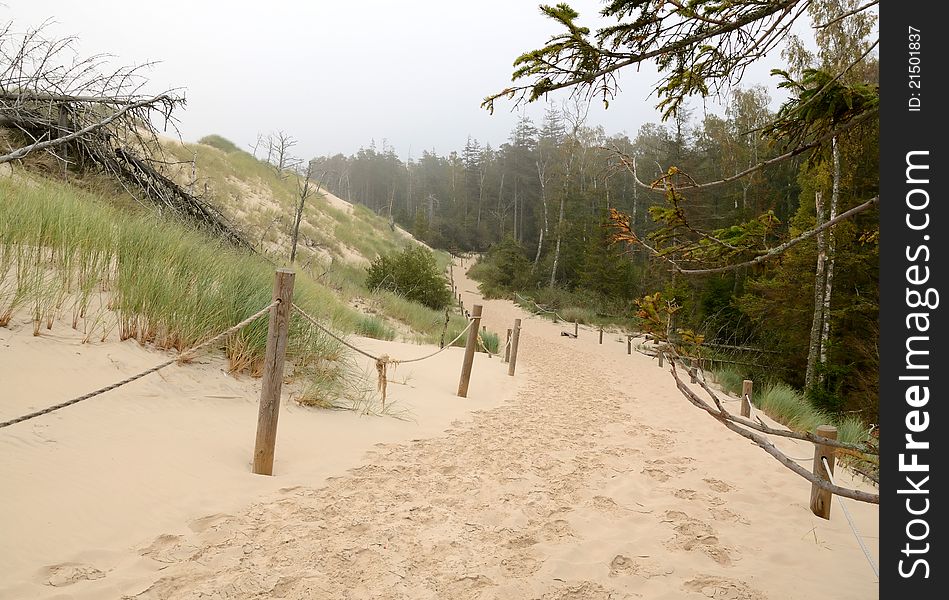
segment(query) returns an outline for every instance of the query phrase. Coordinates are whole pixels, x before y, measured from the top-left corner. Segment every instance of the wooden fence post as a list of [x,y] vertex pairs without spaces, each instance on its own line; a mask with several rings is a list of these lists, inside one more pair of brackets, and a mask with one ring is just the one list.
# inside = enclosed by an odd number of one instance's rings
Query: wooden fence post
[[697,368],[695,362],[695,360],[690,358],[689,362],[690,366],[689,372],[690,374],[690,383],[697,383]]
[[752,380],[743,380],[742,387],[741,407],[740,410],[741,416],[746,417],[750,417],[751,409],[751,400],[753,388],[753,384]]
[[[813,474],[826,481],[830,482],[830,478],[823,464],[822,458],[826,458],[830,473],[834,473],[835,463],[835,447],[821,444],[815,444],[815,450],[813,466]],[[815,515],[830,520],[831,502],[833,497],[832,493],[812,484],[810,503],[810,508]],[[816,428],[816,435],[830,439],[837,440],[837,430],[835,426],[821,425]]]
[[272,475],[277,425],[279,413],[282,382],[294,283],[294,271],[287,269],[277,269],[273,289],[273,300],[280,300],[271,310],[270,314],[258,418],[258,423],[253,461],[253,470],[254,474]]
[[663,367],[664,357],[663,352],[660,350],[658,353],[658,365],[661,369]]
[[604,327],[600,326],[599,331],[599,344],[602,344],[603,334],[603,328]]
[[513,376],[515,372],[516,363],[521,323],[521,319],[515,319],[514,324],[511,341],[511,351],[509,365],[508,375]]
[[631,353],[631,342],[632,336],[627,335],[627,354],[630,355]]
[[508,327],[507,332],[505,347],[505,351],[504,362],[507,363],[510,361],[512,331],[512,329]]
[[469,330],[465,348],[465,352],[457,395],[461,397],[466,397],[468,390],[475,350],[476,350],[480,322],[482,311],[482,305],[473,305],[471,314],[473,321]]
[[578,321],[575,321],[574,326],[574,338],[577,338],[578,336]]

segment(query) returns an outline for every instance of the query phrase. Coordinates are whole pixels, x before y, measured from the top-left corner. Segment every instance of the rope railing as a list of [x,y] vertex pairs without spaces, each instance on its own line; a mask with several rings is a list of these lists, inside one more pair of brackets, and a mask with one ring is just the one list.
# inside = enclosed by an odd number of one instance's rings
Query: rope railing
[[538,312],[549,314],[553,314],[557,318],[562,321],[568,321],[555,311],[545,308],[536,303],[535,301],[516,292],[515,293],[516,297],[531,303],[536,307]]
[[377,389],[381,392],[383,405],[386,398],[387,366],[417,362],[431,358],[447,349],[464,336],[472,326],[474,319],[469,317],[467,326],[449,343],[437,350],[426,355],[409,359],[394,359],[385,354],[378,356],[372,354],[352,344],[331,330],[294,303],[292,307],[299,315],[333,339],[354,351],[374,361],[376,366],[378,377]]
[[168,360],[120,381],[64,402],[6,421],[0,423],[0,429],[47,414],[78,403],[118,388],[171,365],[192,358],[194,354],[216,343],[246,326],[273,308],[279,301],[275,301],[269,305],[228,329],[201,343],[181,353],[176,357]]
[[[879,578],[880,574],[879,569],[856,526],[852,517],[843,500],[841,500],[840,505],[850,526],[851,530],[875,575]],[[830,480],[832,484],[836,485],[832,470],[829,465],[826,457],[821,457],[825,472]]]
[[[815,486],[832,494],[878,505],[880,501],[880,494],[872,494],[858,490],[840,487],[808,471],[788,457],[765,438],[748,429],[760,431],[765,434],[764,428],[775,432],[779,431],[763,425],[759,425],[749,420],[734,416],[727,412],[717,395],[706,385],[701,385],[712,397],[715,407],[708,404],[696,394],[679,378],[675,364],[683,360],[671,349],[662,349],[659,353],[668,353],[670,357],[671,373],[680,392],[694,405],[707,412],[718,420],[728,429],[752,441],[786,467],[810,482]],[[839,446],[845,443],[812,434],[798,434],[791,437],[829,446]]]
[[[878,455],[878,450],[859,444],[850,443],[824,437],[808,432],[800,432],[773,428],[767,425],[759,416],[755,416],[755,421],[737,415],[729,414],[728,418],[741,425],[766,434],[831,446],[868,455]],[[715,392],[704,379],[698,377],[696,383],[711,397],[717,402],[720,401]],[[682,357],[667,347],[658,352],[670,355],[671,361],[682,363]],[[754,407],[749,397],[744,395],[753,411]]]
[[493,358],[494,354],[488,349],[484,340],[480,332],[477,336],[477,341],[482,350],[490,357]]

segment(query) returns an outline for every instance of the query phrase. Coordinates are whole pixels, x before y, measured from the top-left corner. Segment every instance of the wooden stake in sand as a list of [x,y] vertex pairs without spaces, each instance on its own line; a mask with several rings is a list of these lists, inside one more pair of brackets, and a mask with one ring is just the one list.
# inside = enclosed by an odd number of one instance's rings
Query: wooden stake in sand
[[271,310],[269,324],[259,409],[258,423],[253,461],[253,474],[272,475],[277,424],[279,413],[281,391],[294,283],[294,271],[287,269],[277,269],[273,289],[273,300],[280,300]]
[[[831,479],[824,466],[822,459],[826,458],[830,473],[834,473],[835,463],[835,447],[821,444],[815,444],[815,450],[813,466],[814,475],[830,483]],[[815,515],[830,520],[831,502],[834,495],[829,491],[824,490],[812,483],[810,502],[810,508]],[[837,440],[837,430],[835,426],[821,425],[816,428],[816,435],[830,439]]]
[[742,387],[741,407],[740,410],[741,416],[746,417],[750,417],[751,406],[750,405],[750,400],[752,396],[753,386],[752,380],[743,380]]
[[515,372],[520,330],[521,326],[521,319],[515,319],[511,342],[511,347],[508,375],[513,376]]
[[603,334],[603,329],[602,325],[599,329],[599,343],[602,344]]
[[627,354],[631,356],[631,342],[632,336],[628,335],[627,336]]
[[469,330],[465,348],[465,352],[457,395],[466,398],[472,369],[474,354],[476,349],[479,332],[480,321],[482,313],[482,306],[475,304],[472,308],[471,316],[473,321]]
[[508,327],[507,332],[505,347],[505,351],[504,362],[507,363],[510,361],[511,347],[512,329]]
[[574,326],[574,338],[577,338],[578,336],[578,323],[579,322],[575,321]]

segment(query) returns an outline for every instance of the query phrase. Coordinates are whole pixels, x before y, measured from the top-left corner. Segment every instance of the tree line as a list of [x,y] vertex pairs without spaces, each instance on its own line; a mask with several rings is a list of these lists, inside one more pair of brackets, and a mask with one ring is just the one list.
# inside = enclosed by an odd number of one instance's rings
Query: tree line
[[[328,190],[348,200],[363,203],[437,248],[487,252],[487,284],[498,292],[515,289],[540,294],[552,302],[584,300],[602,313],[636,314],[659,336],[700,336],[706,346],[753,347],[761,350],[740,367],[774,376],[807,391],[813,403],[832,412],[858,411],[867,422],[876,422],[878,373],[878,73],[873,6],[848,0],[812,2],[661,5],[631,1],[612,2],[605,10],[620,23],[594,32],[576,24],[577,14],[565,5],[540,8],[566,28],[547,45],[518,57],[514,77],[531,83],[510,87],[484,100],[487,108],[505,97],[528,103],[558,89],[572,89],[571,101],[550,106],[539,124],[522,115],[505,143],[496,148],[469,137],[460,151],[401,160],[387,143],[362,148],[355,155],[318,157],[312,161]],[[663,76],[656,89],[665,121],[642,125],[635,135],[611,134],[586,122],[584,102],[599,98],[607,103],[617,91],[614,72],[643,61],[654,56]],[[738,87],[735,75],[781,42],[787,69],[773,74],[791,97],[775,112],[766,87]],[[696,114],[687,98],[716,93],[726,98],[723,114]],[[816,53],[789,32],[792,21],[808,14],[816,32]]]

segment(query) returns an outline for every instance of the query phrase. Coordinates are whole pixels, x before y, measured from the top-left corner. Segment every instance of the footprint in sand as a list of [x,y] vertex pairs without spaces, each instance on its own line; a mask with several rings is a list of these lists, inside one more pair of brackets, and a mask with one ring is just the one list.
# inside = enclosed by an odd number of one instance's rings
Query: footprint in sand
[[543,524],[540,528],[540,536],[546,541],[556,542],[568,537],[575,537],[575,534],[567,521],[562,519],[558,519]]
[[690,457],[672,457],[665,459],[655,459],[646,461],[647,465],[664,468],[678,474],[682,474],[694,470],[694,467],[685,466],[694,461],[694,459]]
[[723,499],[717,496],[712,495],[699,492],[695,490],[687,489],[676,489],[673,494],[677,498],[687,500],[697,500],[706,504],[717,507],[725,503]]
[[713,507],[708,510],[715,520],[729,522],[734,522],[749,525],[749,521],[740,515],[726,508],[717,507]]
[[634,559],[623,555],[618,555],[610,562],[610,576],[615,577],[629,575],[636,575],[647,579],[672,574],[675,570],[671,567],[662,567],[651,561],[639,558]]
[[525,553],[521,553],[502,560],[500,564],[501,572],[507,577],[526,577],[536,572],[542,565],[543,562]]
[[765,595],[760,592],[749,587],[741,581],[707,575],[701,575],[683,584],[683,588],[690,592],[701,594],[706,597],[718,600],[766,600]]
[[720,543],[715,530],[708,523],[691,517],[680,511],[666,511],[664,522],[672,523],[676,535],[665,543],[666,547],[676,550],[695,551],[700,551],[708,556],[720,565],[727,566],[732,564],[733,552]]
[[652,448],[658,450],[672,450],[675,446],[675,439],[670,435],[663,433],[648,433],[650,440],[647,444]]
[[222,513],[218,513],[199,518],[191,521],[188,525],[191,530],[196,533],[200,533],[218,525],[233,517],[232,515]]
[[607,590],[600,585],[590,581],[585,581],[581,582],[570,582],[557,589],[545,593],[540,600],[626,600],[631,598],[638,597],[627,594],[618,595],[616,591]]
[[665,482],[670,479],[670,475],[664,469],[652,467],[646,467],[640,472],[646,475],[657,481],[661,482]]
[[727,483],[716,479],[707,478],[703,480],[712,490],[723,493],[731,491],[733,487]]
[[198,548],[185,542],[183,536],[167,534],[163,534],[155,539],[150,545],[139,551],[140,555],[162,563],[175,563],[187,560],[194,556],[197,552]]
[[[594,508],[615,517],[629,517],[631,513],[649,514],[652,510],[628,508],[620,505],[612,498],[604,496],[594,496],[592,501]],[[636,502],[640,506],[644,506]]]
[[513,538],[504,543],[504,547],[512,549],[523,549],[537,544],[538,540],[534,537],[528,534],[524,534]]
[[55,565],[49,566],[41,570],[40,577],[44,584],[55,587],[65,587],[76,583],[80,581],[101,579],[106,576],[106,573],[90,565],[79,563],[63,563]]
[[497,585],[493,580],[483,575],[476,575],[474,576],[464,576],[448,584],[447,593],[447,597],[454,598],[459,598],[480,597],[480,590]]

